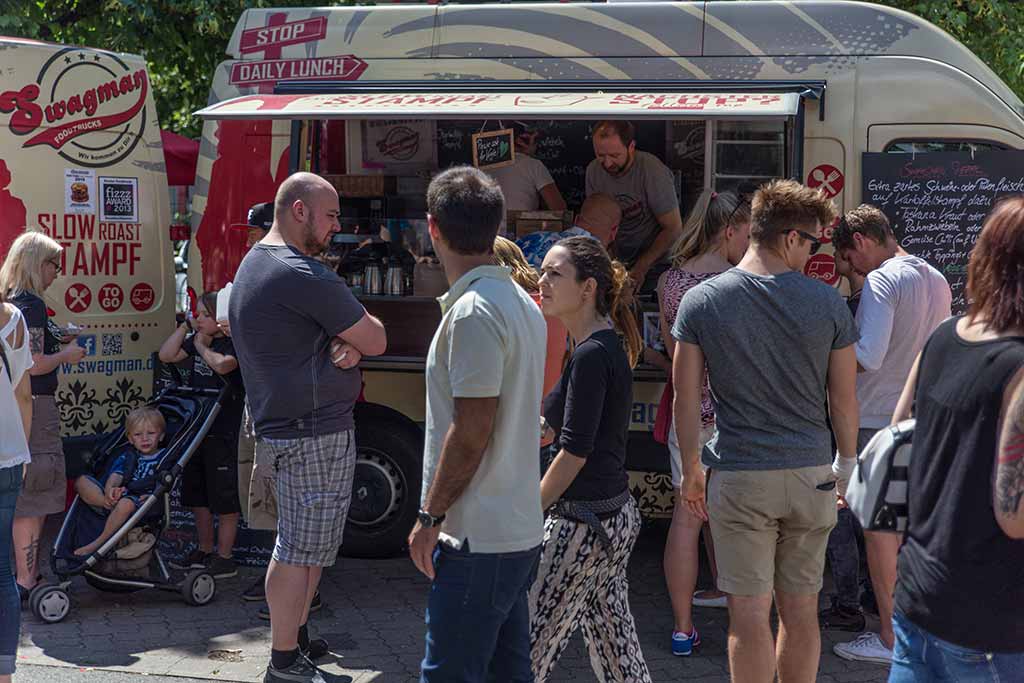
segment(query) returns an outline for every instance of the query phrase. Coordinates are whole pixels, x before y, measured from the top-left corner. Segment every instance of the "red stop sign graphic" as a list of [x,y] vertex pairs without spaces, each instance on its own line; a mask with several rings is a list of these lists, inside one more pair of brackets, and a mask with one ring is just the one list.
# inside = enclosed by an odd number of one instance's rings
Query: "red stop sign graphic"
[[121,306],[123,302],[124,296],[122,288],[113,282],[100,287],[98,298],[99,303],[102,309],[108,312],[113,312],[118,310]]
[[835,285],[839,279],[833,256],[828,254],[816,254],[809,259],[804,270],[804,274],[812,278],[817,279],[831,286]]
[[81,283],[72,283],[67,289],[65,293],[65,305],[70,312],[79,313],[84,311],[90,306],[92,294],[88,287]]
[[841,171],[833,165],[827,164],[822,164],[812,169],[807,178],[807,186],[813,188],[822,188],[826,195],[831,198],[839,194],[843,189],[845,180]]
[[131,291],[130,298],[131,305],[138,311],[146,311],[151,307],[155,299],[155,294],[152,286],[147,283],[140,283],[135,285]]

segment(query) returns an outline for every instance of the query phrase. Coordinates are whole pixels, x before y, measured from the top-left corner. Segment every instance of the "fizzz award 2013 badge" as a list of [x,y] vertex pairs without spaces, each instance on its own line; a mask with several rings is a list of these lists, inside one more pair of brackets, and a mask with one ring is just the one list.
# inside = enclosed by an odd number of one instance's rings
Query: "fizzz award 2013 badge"
[[108,222],[138,222],[138,178],[99,177],[100,220]]

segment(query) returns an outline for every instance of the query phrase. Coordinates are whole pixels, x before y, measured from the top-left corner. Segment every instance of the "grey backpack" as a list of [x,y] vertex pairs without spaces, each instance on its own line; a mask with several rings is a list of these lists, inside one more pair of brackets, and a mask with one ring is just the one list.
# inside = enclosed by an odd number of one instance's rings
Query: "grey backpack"
[[900,532],[906,531],[908,512],[908,471],[915,420],[909,419],[879,430],[870,440],[858,457],[858,461],[847,488],[846,499],[848,506],[865,530]]

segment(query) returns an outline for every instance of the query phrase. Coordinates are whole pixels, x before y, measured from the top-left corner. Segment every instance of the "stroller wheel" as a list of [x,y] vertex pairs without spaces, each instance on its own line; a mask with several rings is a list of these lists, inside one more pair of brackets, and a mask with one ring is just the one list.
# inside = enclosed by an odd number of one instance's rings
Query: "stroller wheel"
[[35,587],[32,588],[29,594],[28,603],[30,610],[35,614],[37,606],[38,599],[45,589],[53,585],[42,580],[39,580]]
[[68,592],[59,585],[47,585],[39,590],[32,598],[31,606],[34,614],[41,620],[47,623],[57,623],[63,620],[70,612],[71,602]]
[[214,577],[205,569],[197,569],[187,573],[184,578],[181,587],[182,594],[187,604],[195,606],[205,605],[212,601],[216,593],[216,583]]

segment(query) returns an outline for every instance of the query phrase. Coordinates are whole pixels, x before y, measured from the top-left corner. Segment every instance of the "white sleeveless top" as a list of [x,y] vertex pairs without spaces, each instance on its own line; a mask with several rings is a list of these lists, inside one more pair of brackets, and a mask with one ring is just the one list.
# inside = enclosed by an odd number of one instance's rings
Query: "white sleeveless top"
[[[30,348],[28,328],[20,310],[12,306],[14,312],[8,321],[0,330],[0,341],[9,364],[11,374],[10,378],[0,362],[0,468],[7,468],[30,462],[31,458],[19,408],[14,393],[14,388],[33,364]],[[21,329],[21,344],[15,348],[11,344],[17,342],[19,325]]]

